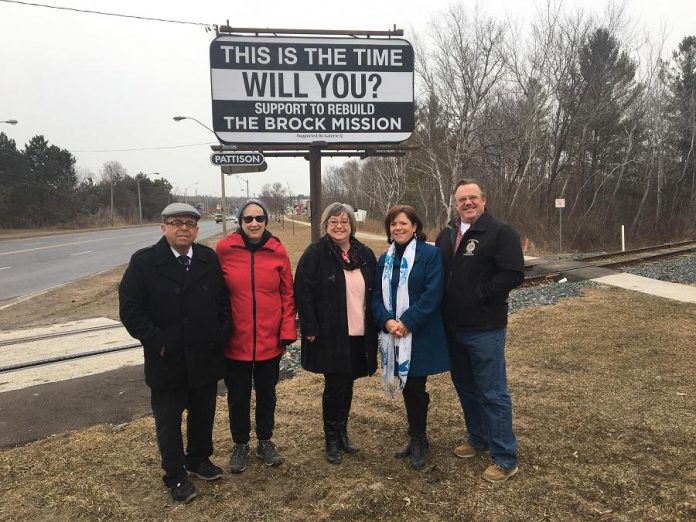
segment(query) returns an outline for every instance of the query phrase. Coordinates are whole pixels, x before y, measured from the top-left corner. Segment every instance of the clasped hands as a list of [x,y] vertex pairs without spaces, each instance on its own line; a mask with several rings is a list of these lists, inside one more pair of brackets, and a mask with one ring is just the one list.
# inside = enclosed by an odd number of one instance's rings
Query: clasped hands
[[388,319],[385,324],[385,329],[393,336],[398,338],[402,338],[408,335],[409,331],[407,327],[403,322],[393,319]]

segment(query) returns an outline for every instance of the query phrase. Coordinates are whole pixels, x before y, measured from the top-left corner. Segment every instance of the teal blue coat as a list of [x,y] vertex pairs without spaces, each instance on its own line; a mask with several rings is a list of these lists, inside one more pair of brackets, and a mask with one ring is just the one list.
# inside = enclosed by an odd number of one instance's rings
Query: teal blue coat
[[[412,349],[409,376],[427,376],[449,371],[450,365],[445,329],[441,313],[441,306],[444,284],[444,268],[442,255],[439,249],[422,241],[417,241],[414,265],[409,275],[408,285],[409,299],[409,308],[402,315],[401,320],[412,333]],[[386,254],[382,254],[377,265],[372,302],[372,309],[376,325],[383,330],[387,319],[394,319],[394,314],[388,312],[383,303],[382,286],[381,280],[384,269]]]

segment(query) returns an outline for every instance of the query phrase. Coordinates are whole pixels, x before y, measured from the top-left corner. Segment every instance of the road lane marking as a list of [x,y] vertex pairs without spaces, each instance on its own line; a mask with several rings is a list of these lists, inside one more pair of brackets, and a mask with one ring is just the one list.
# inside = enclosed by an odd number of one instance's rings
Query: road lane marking
[[92,250],[88,251],[84,251],[84,252],[70,254],[70,256],[78,256],[83,255],[85,254],[95,252]]
[[51,245],[26,249],[7,252],[0,252],[0,256],[4,256],[13,254],[17,254],[41,250],[64,247],[97,242],[108,241],[113,241],[127,237],[131,237],[137,234],[128,234],[119,236],[104,238],[93,239],[68,243],[64,243],[55,245]]
[[[18,254],[61,247],[78,245],[83,244],[106,241],[113,241],[124,238],[133,236],[139,234],[126,234],[126,235],[104,238],[102,238],[66,243],[45,246],[7,252],[0,252],[0,257],[13,254]],[[153,239],[154,242],[159,241],[162,236],[158,236]],[[203,236],[198,239],[205,239],[210,236]]]
[[126,245],[130,245],[138,243],[137,241],[132,241],[134,242],[128,242],[123,244],[124,246]]
[[0,271],[10,269],[11,267],[12,266],[8,266],[4,267],[0,267]]

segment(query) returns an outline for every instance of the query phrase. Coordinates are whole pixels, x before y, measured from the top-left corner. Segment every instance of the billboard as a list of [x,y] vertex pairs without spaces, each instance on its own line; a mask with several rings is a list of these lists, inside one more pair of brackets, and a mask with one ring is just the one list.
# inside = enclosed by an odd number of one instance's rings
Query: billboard
[[211,44],[210,51],[213,128],[220,142],[234,144],[307,144],[317,141],[345,144],[382,143],[399,143],[408,138],[414,129],[414,52],[410,43],[402,39],[259,37],[249,36],[218,36]]

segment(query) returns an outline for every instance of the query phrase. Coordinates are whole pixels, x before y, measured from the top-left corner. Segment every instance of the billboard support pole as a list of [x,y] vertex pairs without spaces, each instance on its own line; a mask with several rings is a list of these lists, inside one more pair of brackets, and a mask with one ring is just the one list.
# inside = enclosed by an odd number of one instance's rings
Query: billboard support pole
[[310,185],[310,199],[311,221],[311,241],[313,242],[319,239],[320,235],[320,217],[322,209],[321,202],[321,146],[313,144],[309,146]]
[[222,218],[223,237],[227,237],[227,227],[226,223],[227,217],[227,210],[225,188],[225,175],[221,168],[221,197],[222,199],[221,204]]

